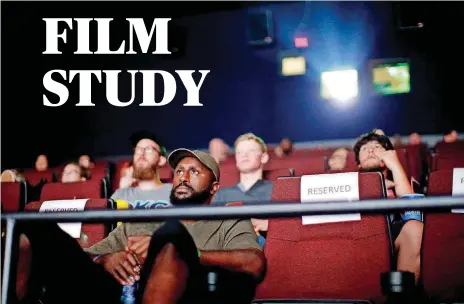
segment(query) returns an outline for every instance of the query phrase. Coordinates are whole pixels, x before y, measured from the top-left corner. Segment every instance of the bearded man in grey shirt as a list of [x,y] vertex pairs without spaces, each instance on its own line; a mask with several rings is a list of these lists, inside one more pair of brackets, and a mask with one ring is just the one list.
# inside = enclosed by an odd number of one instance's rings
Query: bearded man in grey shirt
[[110,197],[113,199],[127,201],[130,209],[136,209],[143,208],[150,209],[161,208],[171,206],[169,200],[169,196],[172,188],[172,184],[166,184],[161,181],[159,177],[158,170],[166,164],[165,150],[156,135],[147,131],[141,131],[136,133],[131,137],[132,145],[134,150],[133,161],[133,182],[137,184],[131,187],[119,189]]

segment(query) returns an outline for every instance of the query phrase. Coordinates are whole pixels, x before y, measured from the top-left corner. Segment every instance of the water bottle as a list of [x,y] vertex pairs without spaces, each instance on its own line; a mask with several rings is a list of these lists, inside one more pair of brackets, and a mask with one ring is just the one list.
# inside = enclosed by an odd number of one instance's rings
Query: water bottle
[[135,302],[135,292],[137,289],[137,283],[131,275],[130,278],[130,279],[135,282],[133,285],[125,285],[123,288],[121,299],[121,303],[126,304],[134,304]]
[[217,278],[217,274],[214,272],[209,272],[207,277],[208,283],[208,291],[212,293],[214,293],[216,290]]

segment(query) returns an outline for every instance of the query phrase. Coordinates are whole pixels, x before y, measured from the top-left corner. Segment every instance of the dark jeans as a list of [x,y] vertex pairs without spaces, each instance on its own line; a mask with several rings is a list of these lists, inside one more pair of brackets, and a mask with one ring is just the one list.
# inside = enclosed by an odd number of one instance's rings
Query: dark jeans
[[[122,287],[101,265],[95,264],[89,256],[83,251],[78,243],[55,224],[46,223],[23,224],[18,229],[28,237],[31,244],[33,255],[31,281],[32,287],[37,289],[45,287],[44,303],[60,304],[64,303],[75,304],[89,304],[120,303],[120,298],[122,294]],[[171,221],[166,223],[153,234],[145,265],[142,270],[137,295],[137,303],[141,303],[142,295],[153,265],[158,254],[165,245],[169,243],[174,245],[181,259],[185,262],[189,269],[189,276],[186,289],[181,299],[180,303],[250,303],[254,296],[256,285],[254,280],[250,275],[234,272],[219,268],[207,268],[199,263],[197,249],[193,240],[183,225],[177,221]],[[214,271],[216,279],[214,292],[209,292],[208,275],[211,271]]]

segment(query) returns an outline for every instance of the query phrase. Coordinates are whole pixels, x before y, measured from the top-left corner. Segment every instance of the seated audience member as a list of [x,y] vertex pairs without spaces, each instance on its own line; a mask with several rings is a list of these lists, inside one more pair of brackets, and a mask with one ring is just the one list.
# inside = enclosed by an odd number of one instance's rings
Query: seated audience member
[[394,148],[403,146],[402,139],[400,134],[395,134],[392,138],[392,143]]
[[215,138],[210,141],[209,146],[209,151],[210,153],[215,159],[218,164],[222,163],[229,155],[229,149],[228,145],[221,139],[219,138]]
[[445,135],[443,139],[445,141],[443,142],[449,143],[456,142],[458,139],[458,134],[456,130],[452,130],[451,132]]
[[22,175],[15,170],[13,169],[6,169],[8,170],[4,170],[1,175],[1,182],[17,182],[24,181],[25,179]]
[[293,143],[290,139],[286,138],[282,139],[279,145],[274,149],[274,153],[280,158],[287,156],[292,152],[293,148]]
[[[135,298],[135,303],[250,303],[254,297],[256,285],[263,280],[266,261],[249,220],[187,220],[162,222],[124,223],[111,232],[108,237],[89,248],[82,250],[78,243],[54,223],[23,223],[21,232],[17,292],[20,299],[33,294],[34,289],[44,285],[47,303],[93,304],[110,303],[120,303],[126,299]],[[170,154],[169,163],[175,173],[170,197],[174,206],[186,206],[207,205],[219,187],[219,167],[213,157],[204,152],[179,149]],[[216,274],[215,291],[210,293],[210,270]]]
[[409,145],[420,145],[421,143],[421,138],[419,134],[417,133],[413,133],[409,135],[408,142]]
[[[214,197],[213,204],[218,204],[225,205],[231,202],[240,202],[244,204],[250,204],[258,202],[262,202],[266,203],[270,201],[272,192],[273,183],[270,181],[263,180],[263,168],[269,159],[266,146],[262,139],[251,133],[247,133],[238,137],[234,144],[235,149],[236,165],[240,173],[240,182],[236,186],[223,188],[218,191]],[[268,220],[264,219],[252,219],[252,222],[257,232],[260,231],[267,231]]]
[[95,164],[92,158],[88,155],[81,155],[79,158],[79,164],[80,166],[89,170],[93,169],[95,166]]
[[328,161],[329,169],[332,170],[343,170],[345,167],[347,162],[348,154],[348,150],[344,148],[339,148],[334,151],[332,155]]
[[35,167],[36,171],[42,172],[43,171],[47,171],[49,166],[48,160],[46,155],[42,154],[38,156],[35,163]]
[[88,179],[87,170],[79,165],[78,163],[72,162],[66,165],[63,170],[61,178],[61,182],[64,183],[68,183],[85,181]]
[[[385,178],[389,198],[401,197],[413,194],[414,193],[409,180],[388,137],[378,135],[374,133],[368,133],[360,138],[355,145],[354,149],[356,160],[359,165],[360,171],[369,172],[382,172]],[[398,214],[390,215],[394,231],[392,231],[398,256],[397,266],[399,271],[407,271],[415,274],[416,283],[420,276],[421,252],[421,247],[423,227],[423,218],[420,212],[411,211]]]
[[124,188],[116,190],[111,199],[127,201],[132,208],[144,208],[149,209],[167,207],[171,205],[169,202],[169,194],[173,184],[164,183],[160,180],[158,168],[163,167],[166,163],[165,150],[156,135],[147,131],[139,131],[131,137],[132,144],[134,148],[133,163],[133,179],[137,181],[137,185]]

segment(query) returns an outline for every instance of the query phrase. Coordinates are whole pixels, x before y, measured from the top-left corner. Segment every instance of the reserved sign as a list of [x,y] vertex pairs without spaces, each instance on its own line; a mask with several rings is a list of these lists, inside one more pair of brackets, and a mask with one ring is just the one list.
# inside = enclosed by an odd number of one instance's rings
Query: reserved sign
[[[301,203],[333,202],[336,201],[359,201],[359,191],[358,172],[350,172],[348,173],[327,174],[317,175],[309,175],[301,177],[300,192]],[[308,216],[303,216],[302,220],[303,225],[335,222],[356,221],[361,219],[360,213],[356,214],[334,215]]]
[[[73,212],[84,211],[86,203],[89,199],[74,199],[72,200],[59,200],[47,201],[43,202],[40,208],[39,212]],[[80,238],[82,223],[76,223],[58,223],[58,226],[64,231],[74,238]]]

